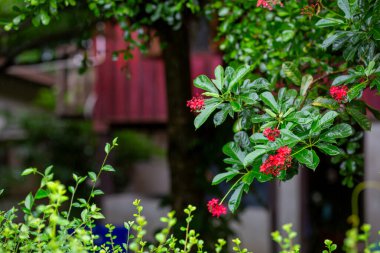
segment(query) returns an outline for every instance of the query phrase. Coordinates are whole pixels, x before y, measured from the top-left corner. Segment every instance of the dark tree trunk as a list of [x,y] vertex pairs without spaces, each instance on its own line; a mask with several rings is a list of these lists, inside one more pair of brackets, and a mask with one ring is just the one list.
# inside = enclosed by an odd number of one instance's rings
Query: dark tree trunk
[[201,190],[196,184],[197,170],[195,146],[197,142],[193,122],[194,117],[186,106],[186,101],[190,99],[191,95],[190,56],[188,28],[185,23],[179,30],[175,31],[170,27],[160,29],[161,33],[161,39],[164,46],[163,51],[167,89],[168,113],[169,117],[168,122],[168,137],[169,143],[168,152],[168,156],[171,174],[171,199],[172,205],[177,214],[182,213],[183,208],[190,204],[199,205],[202,197]]

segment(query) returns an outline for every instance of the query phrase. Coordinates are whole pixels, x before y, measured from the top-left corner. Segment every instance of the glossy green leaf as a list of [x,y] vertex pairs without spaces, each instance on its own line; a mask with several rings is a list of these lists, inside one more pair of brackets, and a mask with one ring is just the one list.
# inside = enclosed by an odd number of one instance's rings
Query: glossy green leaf
[[226,119],[228,115],[231,108],[229,104],[228,106],[227,103],[221,110],[214,115],[213,120],[215,126],[218,126],[222,124]]
[[333,86],[337,86],[342,84],[346,84],[349,83],[357,78],[357,76],[355,75],[343,75],[336,77],[333,82],[332,85]]
[[260,157],[267,152],[265,149],[256,149],[256,150],[248,154],[245,158],[243,164],[246,166],[252,164],[256,159]]
[[38,190],[35,195],[35,199],[40,199],[45,198],[49,196],[49,192],[43,189],[38,189]]
[[307,74],[308,75],[303,76],[301,81],[300,94],[302,96],[306,96],[307,92],[311,85],[313,81],[313,77],[311,75]]
[[324,140],[340,138],[345,138],[350,136],[353,134],[353,130],[351,126],[345,123],[341,123],[341,124],[336,125],[325,131],[327,132],[321,135],[321,139]]
[[359,96],[361,93],[366,87],[367,86],[366,83],[362,83],[358,84],[349,89],[348,93],[347,94],[348,100],[351,101]]
[[348,0],[338,0],[337,3],[338,1],[338,6],[345,14],[345,18],[350,19],[352,18],[351,10],[350,8],[350,4]]
[[331,144],[327,143],[319,143],[315,145],[323,152],[328,155],[333,156],[337,155],[342,154],[342,153],[341,149]]
[[239,174],[239,172],[237,171],[230,171],[226,172],[218,174],[213,178],[212,185],[216,185],[219,184],[224,181],[228,181],[235,177],[235,176]]
[[240,182],[236,188],[233,192],[229,200],[228,204],[229,210],[233,213],[237,210],[240,204],[244,188],[244,183]]
[[314,132],[317,132],[328,127],[332,124],[334,120],[339,114],[335,111],[329,111],[323,115],[318,121],[317,124],[314,125],[311,130]]
[[102,169],[102,170],[111,172],[115,172],[115,169],[110,165],[105,165]]
[[215,85],[214,85],[208,77],[204,75],[199,75],[194,81],[194,86],[206,91],[213,93],[214,93],[218,94],[219,92]]
[[264,92],[260,94],[260,97],[264,104],[271,108],[274,112],[278,113],[279,111],[279,107],[277,102],[271,92]]
[[215,102],[213,103],[205,106],[205,107],[197,117],[195,118],[194,123],[195,128],[198,129],[201,125],[205,124],[204,123],[208,118],[215,110],[221,103],[222,102]]
[[243,78],[246,74],[250,72],[250,68],[247,66],[240,66],[234,73],[230,82],[229,81],[229,85],[228,89],[229,91],[234,89],[237,85]]
[[21,176],[25,176],[27,175],[34,174],[38,171],[37,170],[36,168],[28,168],[24,170],[21,174]]
[[217,88],[221,91],[223,87],[224,81],[224,70],[222,66],[220,65],[218,65],[215,69],[215,80],[213,80],[214,83]]
[[285,76],[291,80],[295,85],[300,86],[301,84],[301,73],[298,69],[296,65],[292,62],[284,62],[282,65],[282,70]]
[[318,156],[314,150],[310,149],[303,149],[299,151],[296,151],[293,155],[294,159],[295,158],[301,163],[305,165],[309,168],[313,170],[315,170],[316,169],[318,165],[320,160]]
[[245,156],[245,153],[241,151],[241,150],[234,142],[230,142],[223,146],[223,153],[229,156],[242,164],[243,164]]
[[316,24],[317,27],[322,27],[320,28],[326,27],[330,27],[340,25],[346,23],[343,20],[334,18],[323,18],[325,19],[320,19]]
[[331,98],[319,97],[317,97],[312,103],[313,106],[321,107],[326,108],[332,110],[336,110],[340,107],[339,103],[335,100]]
[[361,128],[367,131],[369,131],[371,128],[372,124],[370,120],[362,113],[358,110],[354,108],[350,107],[346,107],[346,110],[349,115],[351,115],[354,120],[359,124]]
[[95,182],[97,177],[95,173],[95,172],[90,171],[89,173],[88,171],[88,174],[90,178],[93,182]]
[[34,199],[32,193],[29,193],[26,198],[24,202],[25,208],[29,210],[31,210],[34,203]]

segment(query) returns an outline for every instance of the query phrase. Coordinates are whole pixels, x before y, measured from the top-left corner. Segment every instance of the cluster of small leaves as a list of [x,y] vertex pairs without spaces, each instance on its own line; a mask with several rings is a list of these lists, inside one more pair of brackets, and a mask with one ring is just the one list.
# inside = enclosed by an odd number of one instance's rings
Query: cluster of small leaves
[[[320,38],[326,36],[327,31],[314,28],[315,19],[310,19],[306,16],[301,14],[301,9],[310,2],[305,0],[300,1],[294,0],[289,0],[285,2],[283,7],[278,6],[272,11],[262,8],[256,8],[256,1],[228,1],[221,0],[213,1],[208,7],[210,12],[215,12],[219,20],[217,41],[220,41],[220,48],[224,53],[224,60],[231,65],[236,64],[247,64],[251,65],[262,73],[267,75],[274,80],[279,78],[281,67],[284,61],[293,61],[298,65],[303,65],[308,66],[307,70],[314,74],[321,67],[325,70],[330,68],[327,63],[334,60],[323,53],[323,48],[315,46]],[[327,1],[326,5],[330,5],[332,1]]]
[[296,238],[297,234],[292,228],[292,224],[286,224],[282,226],[282,228],[285,233],[285,235],[281,235],[280,231],[275,231],[271,233],[272,239],[274,241],[279,245],[281,250],[278,252],[283,253],[299,253],[300,251],[300,245],[298,244],[294,244],[294,239]]
[[[204,241],[200,238],[200,234],[191,225],[196,207],[190,205],[183,211],[186,215],[186,226],[181,227],[182,235],[173,235],[173,228],[177,222],[174,211],[169,212],[166,217],[160,219],[165,227],[155,235],[156,242],[148,243],[144,238],[147,233],[146,229],[147,221],[143,214],[143,207],[139,199],[132,202],[136,209],[133,220],[124,222],[124,227],[128,232],[125,243],[121,245],[115,244],[116,235],[114,233],[115,226],[111,224],[105,225],[109,232],[104,236],[109,240],[100,246],[95,243],[98,236],[92,232],[96,221],[105,218],[98,207],[92,201],[95,196],[102,195],[103,192],[95,187],[102,172],[114,172],[113,166],[106,164],[109,153],[118,145],[116,137],[111,143],[107,143],[105,147],[105,158],[98,173],[89,171],[88,176],[80,176],[73,174],[75,185],[67,187],[54,179],[53,166],[47,167],[43,173],[35,168],[28,168],[22,172],[23,177],[31,174],[41,176],[41,181],[38,189],[35,193],[31,193],[19,204],[24,216],[23,221],[17,222],[18,208],[14,207],[7,211],[0,211],[0,252],[93,252],[106,253],[137,252],[141,253],[146,252],[191,252],[195,250],[200,253],[204,252]],[[84,182],[92,182],[92,188],[87,200],[83,198],[76,198],[75,195],[78,189]],[[249,253],[247,249],[241,248],[239,239],[233,239],[234,246],[233,251],[237,253]],[[215,245],[215,252],[221,253],[227,242],[223,239],[219,239]],[[79,217],[74,217],[71,212],[74,207],[81,210]],[[65,205],[68,200],[70,204]],[[0,190],[1,195],[4,190]]]
[[[297,71],[287,70],[287,76],[294,81],[299,90],[294,89],[280,88],[275,97],[271,91],[273,86],[266,80],[261,77],[252,81],[244,77],[251,71],[249,67],[240,67],[235,70],[231,67],[223,68],[219,65],[215,70],[215,79],[211,80],[202,74],[193,81],[195,86],[204,90],[203,95],[208,97],[205,101],[205,107],[194,120],[195,128],[199,127],[216,111],[213,119],[216,126],[222,124],[228,116],[235,120],[234,129],[234,141],[226,144],[223,150],[227,157],[224,161],[230,165],[225,172],[215,176],[212,184],[218,184],[224,181],[236,180],[227,195],[231,193],[229,204],[229,208],[233,213],[239,205],[242,194],[249,191],[249,187],[255,179],[260,182],[270,181],[275,179],[287,180],[293,177],[302,165],[315,171],[320,161],[318,151],[331,156],[340,156],[342,161],[347,154],[341,147],[354,132],[349,111],[356,110],[362,124],[368,120],[355,104],[343,108],[334,100],[330,98],[320,97],[313,99],[313,94],[309,97],[316,80],[310,75],[298,76]],[[281,171],[278,176],[264,173],[260,170],[261,164],[278,149],[286,146],[292,149],[291,155],[294,159],[290,168]],[[268,128],[277,128],[280,132],[280,136],[274,141],[269,140],[261,133]]]
[[[369,252],[379,253],[380,242],[370,243],[369,240],[371,232],[371,225],[369,224],[364,224],[360,227],[360,231],[359,228],[355,226],[346,232],[346,237],[344,241],[343,250],[346,252],[350,253],[354,253],[359,252],[357,248],[362,248],[362,252],[366,252],[371,253]],[[380,232],[379,230],[379,234],[380,236]]]
[[[118,145],[116,137],[111,144],[107,144],[105,149],[106,156],[99,172],[89,172],[87,176],[80,176],[73,174],[75,185],[67,187],[54,179],[53,166],[47,167],[42,173],[36,168],[28,168],[22,172],[22,176],[26,176],[31,174],[41,176],[41,182],[38,189],[35,193],[29,193],[19,207],[24,214],[24,218],[23,222],[16,222],[18,212],[18,208],[14,207],[6,212],[0,212],[0,252],[92,252],[99,251],[100,247],[95,245],[94,241],[98,237],[91,232],[95,221],[104,218],[99,207],[91,201],[95,196],[104,194],[101,190],[94,188],[97,182],[101,173],[105,171],[114,171],[111,165],[105,164],[110,151]],[[92,188],[88,199],[78,198],[75,196],[78,189],[88,179],[92,184]],[[72,209],[77,207],[80,211],[80,217],[72,217]],[[68,200],[70,202],[67,209],[63,207]],[[112,227],[110,227],[110,233],[112,233]]]
[[322,19],[317,22],[315,26],[324,28],[327,27],[336,29],[322,42],[322,47],[326,48],[332,46],[332,50],[343,50],[343,57],[348,61],[364,62],[366,65],[374,59],[380,48],[380,2],[377,0],[357,0],[353,1],[345,0],[337,0],[335,11],[333,10],[327,9]]

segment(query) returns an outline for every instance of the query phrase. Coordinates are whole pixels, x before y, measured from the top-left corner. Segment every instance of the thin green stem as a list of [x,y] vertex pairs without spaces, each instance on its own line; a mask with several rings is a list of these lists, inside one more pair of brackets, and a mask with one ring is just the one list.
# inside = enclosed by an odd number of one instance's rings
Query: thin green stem
[[228,191],[224,196],[220,202],[219,205],[221,205],[226,198],[231,192],[235,187],[243,178],[245,176],[243,176],[239,178]]

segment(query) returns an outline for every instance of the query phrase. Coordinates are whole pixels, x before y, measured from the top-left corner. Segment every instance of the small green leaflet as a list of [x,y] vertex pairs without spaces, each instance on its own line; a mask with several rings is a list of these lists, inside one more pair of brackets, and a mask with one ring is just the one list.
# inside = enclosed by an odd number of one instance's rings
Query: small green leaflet
[[295,85],[300,86],[301,84],[301,73],[298,69],[296,65],[292,62],[284,62],[282,65],[282,70],[285,76],[292,81]]
[[306,96],[307,92],[311,85],[313,81],[313,77],[309,74],[308,74],[304,76],[303,75],[301,82],[300,95],[302,96]]
[[215,69],[214,74],[215,72],[215,80],[213,80],[214,83],[217,88],[221,91],[223,87],[224,81],[224,70],[222,66],[220,65],[218,65]]
[[331,110],[335,110],[339,108],[339,105],[337,101],[331,98],[319,97],[317,97],[312,103],[313,106],[316,106],[326,108]]
[[235,88],[235,87],[242,79],[246,74],[250,72],[250,67],[246,66],[241,66],[235,71],[229,84],[228,91],[230,91]]
[[260,94],[260,97],[263,102],[275,112],[278,113],[279,111],[279,107],[277,102],[271,92],[264,92]]

